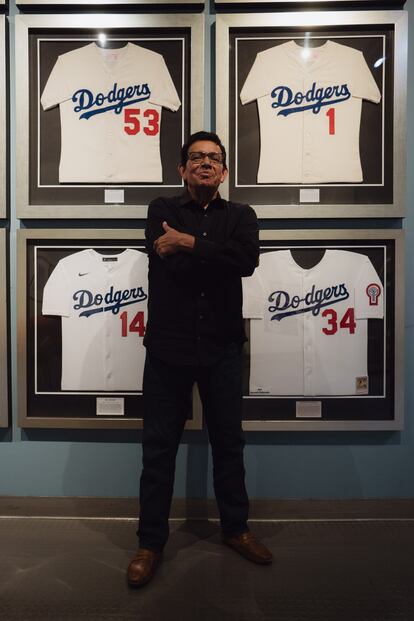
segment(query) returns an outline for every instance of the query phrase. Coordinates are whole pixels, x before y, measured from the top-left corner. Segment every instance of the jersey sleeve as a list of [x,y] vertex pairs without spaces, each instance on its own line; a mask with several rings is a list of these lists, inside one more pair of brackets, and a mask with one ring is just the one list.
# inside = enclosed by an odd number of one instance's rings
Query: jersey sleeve
[[243,86],[240,93],[240,98],[242,105],[244,105],[265,95],[270,93],[272,86],[272,76],[274,76],[267,65],[263,52],[259,52],[256,57]]
[[68,317],[70,316],[71,309],[70,286],[68,275],[61,261],[60,261],[55,268],[47,281],[43,291],[42,314],[45,315],[54,315]]
[[374,77],[366,61],[362,52],[355,50],[354,58],[352,63],[351,76],[350,80],[351,84],[351,93],[353,97],[364,99],[377,103],[381,100],[381,94]]
[[150,100],[153,103],[167,108],[173,111],[177,111],[181,104],[181,102],[170,74],[162,54],[154,54],[152,73],[150,81],[150,87],[151,91]]
[[41,97],[41,103],[44,110],[46,110],[59,104],[71,98],[72,94],[69,83],[69,79],[68,72],[65,67],[65,62],[61,56],[59,56],[49,76]]
[[368,257],[363,257],[361,267],[357,275],[355,283],[354,297],[355,305],[355,319],[383,318],[384,310],[384,295],[383,286],[379,277],[372,263]]

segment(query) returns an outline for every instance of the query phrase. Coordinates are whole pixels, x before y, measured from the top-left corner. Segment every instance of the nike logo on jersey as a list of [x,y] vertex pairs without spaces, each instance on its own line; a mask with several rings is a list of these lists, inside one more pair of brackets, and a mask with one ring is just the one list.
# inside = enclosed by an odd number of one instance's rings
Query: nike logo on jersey
[[[72,97],[73,103],[79,104],[74,107],[74,113],[83,112],[78,119],[88,119],[94,115],[104,113],[113,110],[115,114],[121,114],[124,107],[143,101],[148,100],[151,94],[151,91],[147,83],[127,86],[126,88],[119,88],[116,82],[113,87],[107,94],[99,92],[96,95],[91,91],[87,89],[80,89],[75,92]],[[104,105],[106,101],[110,105]]]
[[274,109],[283,108],[276,115],[287,116],[291,114],[308,110],[312,110],[314,114],[318,114],[323,106],[331,105],[348,100],[351,96],[347,84],[322,87],[317,88],[315,81],[309,90],[304,93],[300,91],[295,93],[287,86],[276,86],[271,93],[271,97],[276,100],[271,104]]
[[272,292],[268,297],[268,301],[274,303],[268,307],[268,311],[273,314],[271,320],[279,321],[286,317],[303,313],[310,312],[316,317],[324,306],[331,306],[349,298],[349,293],[344,283],[318,290],[314,284],[310,290],[302,299],[297,295],[292,296],[286,291],[280,290]]
[[78,273],[78,276],[81,277],[86,275],[90,273],[88,272],[84,273]]
[[139,287],[114,291],[114,287],[112,285],[109,290],[105,294],[95,293],[86,289],[76,291],[73,295],[73,300],[77,303],[73,305],[74,310],[86,309],[79,313],[79,317],[88,317],[94,314],[104,312],[111,312],[115,315],[118,313],[121,307],[146,300],[148,296],[145,292],[143,287]]

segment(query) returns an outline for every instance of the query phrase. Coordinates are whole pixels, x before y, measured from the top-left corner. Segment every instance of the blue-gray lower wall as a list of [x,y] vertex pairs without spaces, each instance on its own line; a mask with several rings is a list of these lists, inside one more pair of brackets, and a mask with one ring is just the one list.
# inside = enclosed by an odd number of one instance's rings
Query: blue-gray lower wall
[[[406,394],[405,427],[404,432],[306,433],[248,433],[245,455],[247,488],[251,498],[361,498],[412,497],[414,493],[414,439],[412,419],[414,412],[414,329],[414,289],[412,280],[414,251],[414,121],[410,114],[414,101],[414,42],[410,36],[408,72],[408,154],[407,217],[403,223],[406,233]],[[57,496],[135,496],[138,490],[141,456],[141,432],[41,431],[22,432],[16,425],[16,339],[12,340],[13,427],[8,430],[0,430],[0,495]],[[177,460],[175,497],[212,497],[211,458],[205,432],[186,432]],[[15,301],[16,255],[15,231],[21,225],[14,215],[15,144],[14,89],[14,15],[17,11],[13,0],[10,4],[11,114],[11,239],[10,248],[12,321],[10,330],[15,333]],[[210,69],[210,36],[214,17],[206,8],[206,70]],[[207,94],[206,103],[206,127],[214,127],[212,104]],[[414,9],[409,7],[409,34],[414,33]],[[329,226],[336,228],[341,224],[334,220]],[[205,86],[209,94],[210,77]]]

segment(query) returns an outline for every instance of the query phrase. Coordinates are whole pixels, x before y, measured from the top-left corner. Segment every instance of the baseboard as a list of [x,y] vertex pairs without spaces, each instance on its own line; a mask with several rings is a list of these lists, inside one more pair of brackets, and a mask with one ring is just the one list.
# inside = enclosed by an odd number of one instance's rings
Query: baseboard
[[[414,499],[352,499],[318,500],[284,499],[271,500],[263,499],[251,499],[250,504],[250,519],[287,520],[328,519],[414,519]],[[69,517],[100,517],[135,518],[138,514],[138,500],[134,498],[59,497],[26,497],[4,496],[0,498],[0,516]],[[217,508],[214,499],[174,499],[172,504],[171,518],[194,519],[211,519],[218,518]]]

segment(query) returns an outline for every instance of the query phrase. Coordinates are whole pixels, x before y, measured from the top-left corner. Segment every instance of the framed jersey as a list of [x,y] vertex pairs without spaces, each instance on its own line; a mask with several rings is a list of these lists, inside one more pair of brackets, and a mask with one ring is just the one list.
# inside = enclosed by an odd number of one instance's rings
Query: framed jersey
[[145,216],[147,203],[155,196],[182,192],[183,183],[177,169],[181,144],[190,131],[202,127],[203,53],[203,16],[186,14],[168,15],[100,15],[42,15],[16,16],[16,72],[18,88],[16,107],[19,118],[17,142],[19,153],[17,209],[19,217],[52,218],[124,218]]
[[9,422],[8,409],[8,349],[7,326],[7,310],[8,306],[7,285],[7,277],[6,266],[7,262],[6,255],[6,229],[0,229],[0,254],[1,258],[0,263],[0,427],[7,427]]
[[403,428],[403,363],[404,359],[403,332],[403,231],[379,230],[310,231],[262,231],[260,264],[252,276],[243,280],[243,313],[249,338],[245,348],[244,421],[246,429],[319,429],[324,430],[399,429]]
[[[144,338],[147,318],[148,280],[148,261],[144,246],[143,231],[39,230],[34,231],[20,230],[19,235],[19,299],[18,303],[19,339],[19,422],[22,427],[139,427],[142,423],[143,408],[142,385],[145,356]],[[197,428],[197,419],[189,411],[187,427]]]
[[229,172],[226,191],[229,199],[254,205],[259,216],[272,218],[329,217],[395,217],[404,215],[405,136],[406,69],[407,55],[407,14],[401,11],[382,12],[305,12],[256,15],[217,15],[217,130],[229,148]]

